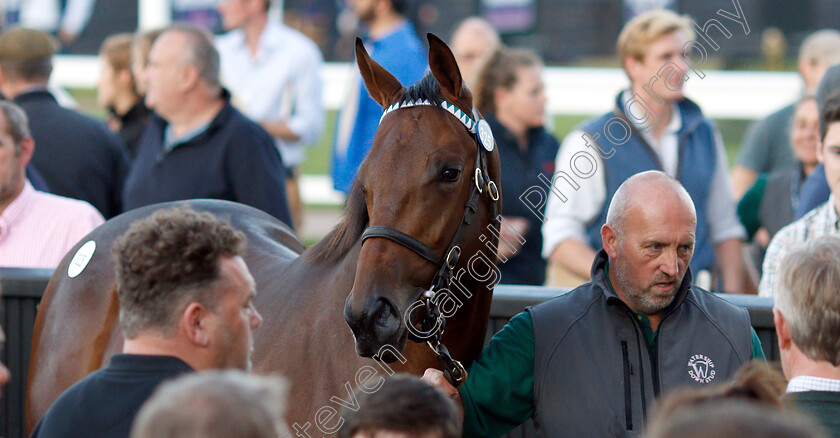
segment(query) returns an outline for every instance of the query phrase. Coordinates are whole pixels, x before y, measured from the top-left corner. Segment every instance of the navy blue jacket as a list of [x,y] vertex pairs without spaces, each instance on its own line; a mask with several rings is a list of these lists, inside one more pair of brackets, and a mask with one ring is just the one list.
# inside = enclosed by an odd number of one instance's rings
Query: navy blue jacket
[[120,139],[101,122],[72,110],[61,107],[50,93],[44,90],[35,90],[18,95],[13,100],[27,113],[31,133],[35,143],[35,152],[30,163],[43,178],[52,193],[89,202],[107,218],[121,213],[120,196],[128,168],[128,155]]
[[[679,163],[677,178],[691,196],[695,206],[697,218],[695,251],[691,261],[691,269],[696,272],[712,267],[714,260],[714,246],[709,236],[706,217],[707,203],[716,166],[716,151],[714,129],[710,121],[703,116],[698,106],[686,98],[678,103],[683,125],[679,132]],[[591,247],[597,250],[602,247],[600,229],[605,222],[609,205],[618,187],[629,177],[647,170],[663,170],[657,154],[627,119],[623,111],[619,93],[616,111],[584,122],[581,128],[594,138],[595,133],[601,136],[607,144],[601,145],[604,150],[614,149],[618,151],[611,158],[603,160],[607,194],[607,198],[597,219],[586,227]],[[625,143],[613,145],[604,133],[605,128],[614,117],[619,117],[631,127],[631,134]]]
[[826,202],[831,194],[826,178],[824,166],[821,162],[808,177],[803,184],[799,196],[799,202],[795,211],[794,220],[798,220],[803,216],[816,207]]
[[518,253],[506,262],[498,264],[502,275],[500,283],[511,284],[542,285],[545,281],[546,262],[541,255],[542,242],[541,221],[519,197],[531,187],[542,184],[537,177],[540,173],[549,177],[554,174],[554,162],[559,146],[557,140],[543,128],[528,130],[528,149],[524,153],[518,146],[517,141],[513,134],[494,118],[492,114],[487,114],[486,119],[490,125],[499,150],[499,156],[501,164],[502,215],[526,218],[530,225],[528,231],[522,236],[526,241]]
[[168,152],[164,152],[163,139],[167,122],[156,115],[151,118],[139,146],[128,176],[123,194],[123,202],[126,210],[163,202],[202,198],[219,199],[242,203],[265,211],[292,227],[286,196],[285,171],[279,152],[270,136],[258,125],[247,118],[227,102],[203,132],[188,141],[178,144]]

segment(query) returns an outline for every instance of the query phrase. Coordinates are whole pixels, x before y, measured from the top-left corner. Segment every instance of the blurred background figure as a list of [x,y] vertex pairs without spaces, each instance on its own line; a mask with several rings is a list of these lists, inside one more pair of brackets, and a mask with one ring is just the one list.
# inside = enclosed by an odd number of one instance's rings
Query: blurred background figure
[[[417,36],[413,26],[405,17],[408,0],[351,0],[350,4],[359,19],[367,28],[365,39],[366,48],[372,59],[386,69],[405,86],[412,85],[423,77],[427,68],[426,48]],[[349,91],[348,98],[338,116],[332,154],[332,173],[334,188],[347,194],[353,183],[359,166],[370,149],[376,129],[384,110],[371,98],[362,81],[357,66],[353,64],[352,82]]]
[[[795,219],[800,219],[813,209],[827,201],[831,193],[826,176],[826,169],[823,163],[821,162],[803,184],[800,194],[800,200],[794,214]],[[823,116],[825,115],[826,104],[830,97],[840,89],[840,65],[835,65],[827,70],[819,84],[815,96],[820,116],[820,129],[825,129]]]
[[255,376],[239,371],[208,371],[203,373],[189,375],[164,383],[142,407],[132,428],[131,438],[274,438],[291,436],[284,419],[286,402],[287,386],[282,378],[274,376]]
[[11,99],[25,111],[28,117],[32,136],[38,147],[32,159],[32,164],[43,177],[52,193],[89,202],[107,218],[113,217],[122,211],[119,195],[122,189],[128,166],[128,157],[121,140],[100,121],[61,106],[46,88],[53,68],[52,59],[58,48],[58,44],[53,37],[41,31],[14,26],[0,35],[0,91],[6,98]]
[[[772,296],[774,292],[774,285],[786,253],[794,244],[801,243],[827,235],[840,234],[840,222],[837,215],[840,210],[840,90],[836,90],[824,102],[818,93],[817,103],[820,108],[820,140],[817,156],[824,169],[824,174],[821,179],[830,189],[827,200],[800,218],[792,222],[777,232],[768,245],[762,267],[761,281],[759,285],[759,295]],[[800,197],[800,203],[802,202],[808,182],[817,175],[818,170],[814,170],[802,190]]]
[[373,392],[365,392],[357,391],[356,398],[359,406],[357,410],[342,409],[341,416],[345,423],[338,432],[338,438],[461,438],[462,420],[454,402],[440,390],[414,376],[396,374],[384,380],[380,385],[379,389]]
[[554,162],[559,146],[557,140],[543,128],[546,99],[542,77],[542,61],[535,53],[522,49],[500,48],[491,55],[479,73],[475,97],[476,106],[483,114],[490,125],[497,144],[502,165],[502,198],[507,200],[503,206],[504,223],[500,227],[503,239],[499,244],[499,257],[502,276],[501,283],[541,285],[545,282],[546,263],[541,254],[542,245],[541,220],[518,198],[531,187],[541,183],[537,176],[541,173],[549,177],[554,174]]
[[754,360],[741,367],[729,381],[697,387],[685,387],[676,389],[665,394],[656,404],[651,417],[651,422],[671,417],[678,411],[688,407],[706,404],[713,404],[725,401],[756,403],[779,412],[783,411],[784,407],[781,398],[785,391],[786,382],[782,374],[762,360]]
[[818,438],[827,437],[817,423],[784,405],[780,398],[784,392],[785,382],[783,375],[762,361],[753,361],[741,368],[729,382],[677,389],[666,394],[658,401],[652,413],[646,429],[647,438],[789,438]]
[[11,25],[18,24],[24,27],[41,30],[54,35],[66,46],[74,41],[87,25],[93,11],[95,0],[5,0],[5,25]]
[[453,33],[450,46],[460,69],[462,77],[469,89],[475,92],[479,73],[483,65],[501,44],[499,36],[493,27],[484,19],[477,17],[469,17],[461,22]]
[[131,68],[132,46],[134,38],[132,34],[123,33],[110,36],[103,43],[100,51],[101,71],[97,89],[97,103],[108,111],[109,115],[107,120],[109,128],[120,136],[128,151],[131,158],[135,156],[138,144],[147,124],[149,112],[137,90],[136,84]]
[[258,125],[244,116],[231,105],[229,95],[219,83],[219,56],[208,33],[193,26],[180,24],[171,26],[157,38],[150,52],[146,71],[147,91],[144,102],[155,112],[143,136],[126,181],[123,197],[125,208],[131,209],[161,202],[198,198],[221,199],[245,204],[261,210],[292,226],[286,201],[285,174],[281,157],[270,136]]
[[149,53],[153,44],[158,37],[162,33],[164,29],[155,29],[152,30],[135,33],[131,49],[131,63],[130,67],[134,79],[137,94],[145,97],[147,89],[147,84],[145,70],[147,66]]
[[[790,146],[790,129],[794,111],[795,102],[754,123],[749,127],[744,137],[735,166],[732,170],[733,187],[736,199],[741,198],[754,183],[760,173],[767,173],[779,170],[785,170],[796,167],[797,160]],[[840,62],[840,31],[832,29],[825,29],[813,33],[804,40],[800,47],[797,68],[803,82],[803,95],[814,95],[817,87],[828,68]]]
[[26,115],[20,107],[8,101],[0,101],[0,267],[46,268],[53,269],[58,265],[66,253],[83,237],[104,222],[102,215],[87,202],[63,197],[35,190],[24,171],[33,154],[36,145],[30,133]]
[[729,401],[715,404],[708,403],[695,407],[688,407],[677,411],[670,417],[659,417],[655,423],[652,419],[646,438],[829,438],[823,430],[809,419],[794,413],[780,415],[778,411],[759,404]]
[[794,213],[799,201],[799,195],[803,182],[814,170],[818,164],[817,153],[819,142],[819,117],[816,100],[812,95],[807,95],[795,104],[794,112],[790,128],[789,143],[796,161],[796,167],[774,171],[770,174],[761,174],[753,185],[744,195],[738,203],[738,213],[742,223],[754,244],[751,252],[754,270],[760,272],[764,253],[772,237],[782,228],[794,220]]
[[216,38],[216,46],[220,53],[222,82],[232,93],[232,101],[247,116],[261,125],[272,137],[282,157],[285,168],[287,197],[295,230],[301,230],[303,206],[299,189],[300,167],[305,158],[305,147],[314,144],[320,137],[324,128],[325,116],[322,100],[323,85],[320,77],[323,60],[320,50],[313,41],[301,33],[269,18],[270,0],[223,0],[217,6],[225,29],[229,33]]

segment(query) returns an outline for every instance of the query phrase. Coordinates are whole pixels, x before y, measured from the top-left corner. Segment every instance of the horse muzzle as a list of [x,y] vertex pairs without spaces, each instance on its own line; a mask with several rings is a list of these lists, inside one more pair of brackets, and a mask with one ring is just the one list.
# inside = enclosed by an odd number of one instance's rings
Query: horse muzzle
[[377,353],[384,347],[389,345],[398,351],[404,351],[407,339],[407,332],[403,326],[401,313],[396,305],[390,300],[382,296],[368,298],[360,310],[354,310],[349,297],[345,305],[344,314],[345,320],[348,324],[355,339],[356,353],[363,357],[374,357],[375,359],[389,361],[387,357],[377,358]]

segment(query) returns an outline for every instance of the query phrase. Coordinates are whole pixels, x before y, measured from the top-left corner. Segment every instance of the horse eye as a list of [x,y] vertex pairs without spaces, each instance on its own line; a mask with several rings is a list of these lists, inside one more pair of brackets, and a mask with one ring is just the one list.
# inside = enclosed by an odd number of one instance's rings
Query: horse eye
[[458,180],[462,170],[455,168],[447,168],[449,169],[444,169],[441,173],[440,177],[441,181],[446,182],[455,182]]

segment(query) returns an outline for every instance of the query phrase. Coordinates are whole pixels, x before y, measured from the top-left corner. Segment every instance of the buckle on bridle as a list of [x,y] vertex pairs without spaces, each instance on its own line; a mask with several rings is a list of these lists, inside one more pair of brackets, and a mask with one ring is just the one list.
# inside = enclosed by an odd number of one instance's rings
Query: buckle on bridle
[[446,266],[449,270],[453,270],[457,264],[461,254],[461,249],[458,245],[454,245],[447,254],[445,261]]
[[494,181],[490,180],[487,185],[488,193],[489,196],[491,200],[495,202],[499,200],[499,192],[497,187]]

